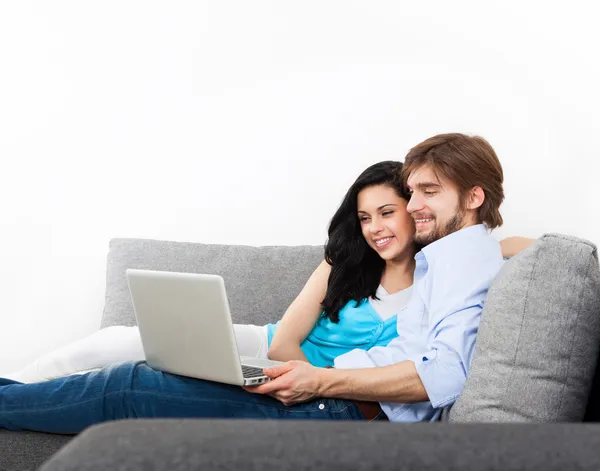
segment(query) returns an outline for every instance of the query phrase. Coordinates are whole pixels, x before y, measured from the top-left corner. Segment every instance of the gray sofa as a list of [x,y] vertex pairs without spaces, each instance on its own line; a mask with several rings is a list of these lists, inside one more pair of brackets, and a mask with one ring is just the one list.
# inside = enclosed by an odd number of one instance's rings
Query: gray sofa
[[[600,275],[596,246],[584,240],[550,233],[540,238],[534,245],[506,263],[491,289],[482,316],[480,331],[470,374],[462,395],[452,409],[444,411],[442,424],[288,422],[239,420],[134,420],[109,422],[91,427],[76,437],[0,430],[0,470],[32,470],[41,466],[46,471],[78,469],[169,470],[246,468],[251,469],[368,469],[394,466],[403,469],[600,469],[600,424],[575,422],[600,422],[600,374],[596,374],[600,342]],[[135,324],[125,276],[127,267],[221,274],[226,282],[234,322],[261,324],[278,320],[323,257],[322,247],[259,247],[210,245],[134,239],[113,239],[108,254],[105,308],[101,327]]]

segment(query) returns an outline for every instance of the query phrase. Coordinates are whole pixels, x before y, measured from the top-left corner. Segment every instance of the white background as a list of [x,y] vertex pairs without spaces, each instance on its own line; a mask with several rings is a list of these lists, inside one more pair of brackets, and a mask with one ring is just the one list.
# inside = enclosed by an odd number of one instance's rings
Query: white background
[[64,1],[0,3],[0,373],[16,369],[43,352],[97,330],[102,312],[106,251],[111,237],[139,237],[186,241],[259,245],[323,244],[328,222],[348,186],[367,165],[386,159],[402,160],[411,146],[436,133],[457,131],[483,135],[495,147],[506,173],[505,225],[495,236],[520,235],[536,237],[545,232],[562,232],[600,242],[596,186],[599,173],[599,32],[594,2],[474,2],[329,1]]

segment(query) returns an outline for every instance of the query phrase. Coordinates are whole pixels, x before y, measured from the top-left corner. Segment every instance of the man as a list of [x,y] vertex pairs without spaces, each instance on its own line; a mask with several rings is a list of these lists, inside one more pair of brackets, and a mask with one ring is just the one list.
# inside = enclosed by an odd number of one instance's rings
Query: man
[[23,429],[62,433],[75,433],[92,424],[107,420],[131,417],[214,417],[353,420],[388,419],[394,421],[435,420],[443,407],[452,404],[461,392],[469,369],[481,312],[487,291],[502,264],[501,247],[486,231],[503,223],[498,209],[503,199],[503,171],[493,149],[484,139],[457,134],[446,134],[433,137],[414,147],[407,156],[401,177],[411,196],[407,209],[415,221],[417,242],[424,247],[417,253],[412,298],[405,310],[397,316],[398,337],[384,347],[352,351],[336,358],[333,369],[316,368],[305,362],[293,361],[264,371],[272,380],[266,384],[246,389],[157,372],[142,363],[127,363],[103,369],[99,372],[31,385],[22,385],[0,379],[0,428]]
[[254,392],[268,394],[288,405],[321,397],[380,402],[385,415],[391,420],[404,421],[436,420],[444,406],[451,405],[461,392],[470,364],[483,303],[489,287],[502,265],[500,245],[487,234],[486,227],[492,229],[502,224],[499,207],[503,199],[503,172],[499,161],[491,146],[484,139],[457,134],[445,134],[432,137],[411,149],[405,160],[402,177],[411,197],[407,209],[414,219],[416,227],[415,240],[424,247],[416,256],[413,296],[406,310],[398,316],[398,337],[385,347],[377,347],[368,351],[354,350],[335,359],[336,370],[320,370],[302,362],[292,362],[264,371],[273,381],[248,389]]

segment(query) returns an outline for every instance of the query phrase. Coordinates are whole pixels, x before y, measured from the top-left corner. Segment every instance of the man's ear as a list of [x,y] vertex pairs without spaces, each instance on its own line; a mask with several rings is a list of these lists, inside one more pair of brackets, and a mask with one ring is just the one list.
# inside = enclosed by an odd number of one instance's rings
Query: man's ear
[[473,210],[478,209],[483,203],[485,199],[485,194],[482,188],[478,186],[476,186],[469,190],[467,195],[466,208]]

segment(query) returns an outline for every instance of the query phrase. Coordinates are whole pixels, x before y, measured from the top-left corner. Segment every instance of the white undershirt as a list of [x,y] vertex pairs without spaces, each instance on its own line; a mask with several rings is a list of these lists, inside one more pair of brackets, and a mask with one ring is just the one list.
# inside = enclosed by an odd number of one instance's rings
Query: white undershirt
[[[238,325],[234,325],[235,332],[238,343],[238,349],[241,355],[254,356],[260,358],[267,358],[268,342],[268,326]],[[392,294],[389,294],[382,285],[379,285],[376,291],[377,300],[370,297],[369,302],[377,313],[384,321],[400,313],[407,306],[412,294],[412,285],[405,289]]]
[[379,285],[376,292],[376,296],[380,299],[376,300],[369,297],[369,301],[375,310],[384,321],[397,314],[406,307],[412,294],[412,285],[405,289],[392,294],[389,294],[382,285]]

